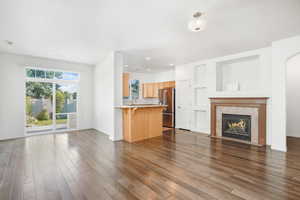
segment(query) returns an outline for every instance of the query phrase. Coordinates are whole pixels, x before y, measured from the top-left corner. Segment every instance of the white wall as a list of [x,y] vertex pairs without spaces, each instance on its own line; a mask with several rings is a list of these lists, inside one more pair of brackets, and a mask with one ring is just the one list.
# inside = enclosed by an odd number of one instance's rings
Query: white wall
[[129,74],[129,78],[130,82],[132,80],[139,80],[141,84],[144,83],[154,82],[155,81],[155,77],[153,73],[147,73],[133,72],[129,72],[130,76]]
[[114,63],[115,61],[114,68],[114,107],[115,105],[114,112],[114,122],[115,120],[114,127],[114,134],[110,139],[114,141],[121,140],[123,139],[123,129],[122,110],[115,107],[121,106],[123,103],[123,73],[124,61],[124,57],[122,53],[116,52],[115,51],[114,58]]
[[154,74],[155,78],[154,77],[155,81],[156,82],[161,82],[170,81],[174,81],[175,79],[175,70],[170,70],[166,71],[157,73]]
[[294,57],[291,58],[287,63],[287,136],[300,137],[299,125],[300,113],[300,106],[299,108],[300,99],[300,54],[299,54]]
[[81,64],[49,59],[26,56],[13,55],[13,54],[0,53],[0,89],[1,93],[0,102],[0,124],[1,130],[0,135],[0,139],[4,139],[20,137],[24,137],[25,113],[24,103],[25,93],[25,66],[32,66],[41,68],[58,69],[69,71],[79,72],[81,78],[79,87],[80,91],[79,108],[78,112],[79,114],[79,120],[78,129],[85,129],[92,128],[92,109],[93,95],[92,90],[93,86],[92,73],[93,66]]
[[193,65],[192,63],[190,64],[183,65],[177,66],[175,68],[175,81],[182,80],[188,80],[192,81],[193,77]]
[[102,132],[110,136],[112,136],[114,132],[114,74],[114,53],[112,52],[106,56],[102,61],[95,66],[94,73],[94,128],[101,132]]
[[122,84],[123,62],[123,57],[121,53],[115,52],[110,52],[104,59],[95,66],[94,71],[94,119],[93,123],[95,129],[108,135],[110,139],[114,141],[122,139],[122,115],[121,110],[116,108],[122,104]]

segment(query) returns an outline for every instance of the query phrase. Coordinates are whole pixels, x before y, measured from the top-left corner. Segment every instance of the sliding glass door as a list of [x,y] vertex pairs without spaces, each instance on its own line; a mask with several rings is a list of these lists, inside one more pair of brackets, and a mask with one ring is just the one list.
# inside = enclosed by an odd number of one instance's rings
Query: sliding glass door
[[56,102],[56,112],[55,119],[56,129],[75,129],[77,125],[77,98],[78,88],[76,84],[56,84],[56,90],[55,94],[56,98],[55,104]]
[[79,75],[75,73],[65,72],[58,72],[35,69],[27,69],[26,72],[27,79],[26,84],[26,132],[30,134],[34,133],[54,131],[57,130],[71,130],[77,128],[77,121],[78,115],[77,111],[78,99],[78,87]]

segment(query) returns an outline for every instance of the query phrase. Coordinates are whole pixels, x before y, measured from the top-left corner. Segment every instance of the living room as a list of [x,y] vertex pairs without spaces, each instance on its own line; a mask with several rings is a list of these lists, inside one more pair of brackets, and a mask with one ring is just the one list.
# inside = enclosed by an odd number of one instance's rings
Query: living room
[[0,100],[0,199],[196,199],[300,199],[300,132],[298,134],[300,74],[300,0],[213,1],[193,0],[188,2],[180,0],[163,2],[138,0],[128,1],[93,0],[89,1],[31,1],[3,0],[0,4],[0,89],[2,93]]

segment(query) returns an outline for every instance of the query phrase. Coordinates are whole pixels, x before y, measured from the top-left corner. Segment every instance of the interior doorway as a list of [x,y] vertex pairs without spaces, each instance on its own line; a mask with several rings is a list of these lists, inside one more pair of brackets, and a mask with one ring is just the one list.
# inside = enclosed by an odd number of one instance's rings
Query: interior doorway
[[286,65],[287,69],[286,86],[286,107],[287,111],[286,122],[286,126],[287,144],[289,149],[294,147],[293,146],[293,141],[300,140],[299,122],[300,116],[300,109],[299,105],[300,99],[300,53],[299,53],[287,60],[287,64]]

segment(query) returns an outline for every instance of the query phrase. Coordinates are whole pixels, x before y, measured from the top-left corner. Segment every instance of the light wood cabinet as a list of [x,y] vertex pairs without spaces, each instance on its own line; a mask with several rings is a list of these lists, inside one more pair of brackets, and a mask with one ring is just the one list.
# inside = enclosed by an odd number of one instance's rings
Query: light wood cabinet
[[129,73],[123,73],[123,97],[129,97],[130,95],[129,79]]
[[154,84],[152,83],[144,83],[143,86],[143,97],[146,98],[153,98],[154,96]]
[[147,86],[145,82],[143,85],[142,83],[142,89],[143,97],[146,98],[147,98],[148,94],[147,93]]
[[174,81],[169,81],[169,87],[174,88],[176,87],[176,82]]
[[163,82],[163,88],[175,88],[175,81],[166,81],[168,82]]
[[153,96],[154,98],[158,98],[159,96],[159,87],[160,83],[153,83]]
[[122,108],[123,112],[123,139],[128,142],[134,142],[143,140],[159,136],[161,136],[163,131],[163,117],[162,113],[164,106],[160,106],[156,107],[132,107]]
[[159,96],[159,89],[170,88],[175,88],[175,81],[169,81],[165,82],[161,82],[149,83],[144,83],[142,87],[143,87],[143,97],[146,98],[158,98]]

